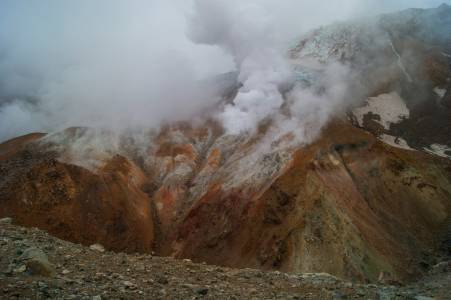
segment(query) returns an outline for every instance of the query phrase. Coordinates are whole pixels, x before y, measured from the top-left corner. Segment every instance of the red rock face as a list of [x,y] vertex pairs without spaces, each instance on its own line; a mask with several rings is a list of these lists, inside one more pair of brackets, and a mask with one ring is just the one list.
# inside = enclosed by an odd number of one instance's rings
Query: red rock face
[[42,133],[32,133],[34,134],[30,134],[16,138],[12,139],[1,144],[0,151],[0,160],[7,160],[7,159],[15,156],[27,143],[38,140],[42,137],[46,135]]
[[260,195],[242,194],[238,191],[223,193],[215,189],[198,202],[197,206],[191,210],[180,227],[176,247],[176,256],[194,258],[195,260],[240,267],[246,266],[267,269],[280,269],[290,272],[329,272],[343,277],[376,280],[380,272],[387,272],[400,281],[419,274],[441,242],[438,232],[443,231],[451,211],[451,164],[446,160],[437,159],[416,151],[407,151],[386,146],[369,135],[346,124],[334,124],[325,129],[322,138],[312,145],[297,151],[289,169],[282,174]]
[[[128,160],[119,156],[114,157],[96,174],[84,168],[59,162],[49,153],[38,153],[38,145],[29,144],[28,146],[18,143],[25,148],[9,159],[1,159],[0,205],[0,215],[10,215],[20,224],[42,228],[59,237],[76,242],[87,244],[99,242],[111,249],[129,251],[151,251],[154,232],[148,197],[140,188],[144,178],[142,172]],[[22,143],[28,143],[31,139],[25,138]],[[5,150],[2,144],[1,151]]]
[[59,237],[86,244],[100,243],[113,250],[148,252],[152,250],[162,255],[169,255],[226,266],[277,269],[290,272],[327,272],[346,278],[375,281],[381,273],[397,281],[414,278],[426,269],[439,254],[451,215],[451,161],[420,152],[393,148],[377,140],[370,134],[343,121],[335,121],[326,128],[319,139],[311,145],[297,149],[288,161],[263,152],[262,159],[249,159],[256,149],[251,147],[256,141],[225,141],[220,133],[199,135],[191,128],[167,130],[147,152],[151,163],[134,162],[132,156],[111,155],[103,157],[103,162],[93,170],[62,162],[58,158],[64,155],[28,136],[0,145],[0,153],[10,153],[0,160],[0,216],[11,216],[20,224],[40,227]]

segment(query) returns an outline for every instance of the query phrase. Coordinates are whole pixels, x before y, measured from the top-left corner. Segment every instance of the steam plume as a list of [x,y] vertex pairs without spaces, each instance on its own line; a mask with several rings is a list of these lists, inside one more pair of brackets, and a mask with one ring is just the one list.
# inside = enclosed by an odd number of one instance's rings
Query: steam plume
[[[238,80],[243,84],[232,103],[226,105],[218,116],[229,134],[239,134],[245,132],[255,132],[262,121],[271,119],[278,134],[274,138],[292,132],[297,133],[297,142],[306,142],[316,135],[321,127],[328,119],[335,107],[343,99],[347,92],[347,81],[350,75],[346,67],[335,63],[330,65],[316,66],[322,72],[321,80],[307,87],[296,85],[290,92],[284,95],[283,88],[292,84],[294,75],[293,70],[288,61],[285,48],[279,46],[285,44],[276,31],[276,21],[264,5],[260,5],[256,2],[220,1],[196,0],[196,13],[192,19],[190,36],[195,42],[218,46],[231,55],[239,72]],[[288,104],[289,112],[284,114],[281,107]]]
[[[385,1],[336,0],[323,2],[286,0],[282,1],[192,0],[155,1],[83,0],[74,2],[50,0],[36,1],[3,0],[0,4],[0,141],[22,134],[35,131],[53,132],[72,126],[89,126],[115,130],[153,128],[163,122],[190,118],[206,106],[212,105],[215,100],[199,83],[199,79],[237,69],[243,86],[233,104],[225,106],[218,116],[229,133],[236,134],[245,131],[255,131],[257,124],[271,116],[276,131],[291,124],[305,123],[305,116],[321,112],[320,120],[326,119],[338,104],[345,85],[343,81],[336,82],[332,75],[327,78],[335,82],[323,83],[330,86],[329,91],[317,93],[320,87],[297,87],[287,96],[281,86],[290,81],[292,73],[285,56],[286,50],[295,43],[300,33],[324,24],[362,14],[381,12],[413,6],[434,6],[444,1]],[[280,109],[288,98],[290,113],[280,114]],[[344,69],[335,65],[322,72],[329,75],[335,68]],[[332,85],[339,89],[341,93],[333,93]],[[193,16],[187,24],[185,15]]]

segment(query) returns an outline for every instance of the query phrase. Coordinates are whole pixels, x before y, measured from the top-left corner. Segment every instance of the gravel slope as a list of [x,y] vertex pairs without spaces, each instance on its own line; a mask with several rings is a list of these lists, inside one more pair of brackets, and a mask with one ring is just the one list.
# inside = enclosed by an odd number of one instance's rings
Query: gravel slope
[[[38,229],[30,229],[12,225],[10,219],[0,219],[0,299],[172,299],[431,299],[451,299],[450,262],[444,262],[433,268],[429,277],[421,282],[405,287],[377,285],[362,285],[343,281],[327,274],[313,274],[291,275],[278,272],[265,272],[248,269],[239,270],[193,263],[188,260],[179,260],[139,254],[133,255],[103,251],[102,246],[86,247],[57,239]],[[43,252],[48,258],[48,263],[41,256],[24,258],[31,249]],[[38,262],[34,264],[30,263],[34,258]]]

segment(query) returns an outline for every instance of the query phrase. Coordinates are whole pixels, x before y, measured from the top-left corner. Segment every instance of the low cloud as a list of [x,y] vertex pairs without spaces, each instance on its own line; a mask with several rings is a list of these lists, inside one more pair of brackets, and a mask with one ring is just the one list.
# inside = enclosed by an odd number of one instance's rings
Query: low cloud
[[[286,57],[286,50],[295,44],[300,34],[322,24],[372,12],[380,12],[414,5],[409,1],[392,1],[382,4],[378,1],[339,0],[326,2],[283,0],[285,1],[189,0],[156,1],[82,0],[74,2],[50,0],[21,2],[12,0],[5,0],[0,2],[0,141],[22,134],[35,131],[54,132],[70,126],[86,126],[116,130],[156,128],[163,122],[193,118],[200,110],[217,103],[210,90],[206,91],[200,80],[216,74],[237,70],[243,86],[232,103],[221,108],[217,116],[229,133],[236,134],[245,131],[255,131],[259,123],[271,117],[279,129],[294,123],[304,123],[313,116],[318,120],[326,120],[340,102],[347,87],[341,78],[334,78],[334,71],[341,75],[347,67],[335,65],[323,66],[322,72],[331,76],[319,86],[305,87],[297,86],[287,95],[283,87],[293,75]],[[289,109],[282,113],[284,103],[290,103]]]

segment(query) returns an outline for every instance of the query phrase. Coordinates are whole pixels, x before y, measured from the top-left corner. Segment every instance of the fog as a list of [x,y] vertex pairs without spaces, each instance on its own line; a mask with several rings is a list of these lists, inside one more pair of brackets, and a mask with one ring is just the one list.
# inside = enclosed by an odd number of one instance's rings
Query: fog
[[[0,5],[0,141],[34,131],[54,132],[72,126],[88,126],[115,130],[155,128],[163,122],[190,119],[218,99],[199,85],[199,80],[230,71],[238,71],[243,86],[234,102],[221,108],[216,117],[231,135],[254,130],[257,123],[280,110],[283,100],[278,88],[291,76],[284,54],[303,32],[334,21],[410,7],[430,7],[439,5],[442,1],[363,1],[359,0],[305,1],[285,0],[281,1],[259,0],[242,1],[204,0],[158,0],[148,1],[90,0],[70,1],[46,0],[27,1],[1,0]],[[312,117],[309,112],[323,111],[320,118],[324,120],[341,101],[335,95],[331,101],[326,93],[319,98],[313,97],[311,90],[296,89],[290,95],[296,108],[293,119],[275,118],[283,122],[304,122]],[[341,89],[336,95],[346,94],[346,84],[331,74],[329,86]],[[325,73],[336,72],[341,75],[345,67],[333,65]]]

